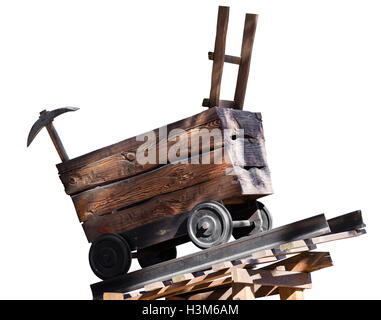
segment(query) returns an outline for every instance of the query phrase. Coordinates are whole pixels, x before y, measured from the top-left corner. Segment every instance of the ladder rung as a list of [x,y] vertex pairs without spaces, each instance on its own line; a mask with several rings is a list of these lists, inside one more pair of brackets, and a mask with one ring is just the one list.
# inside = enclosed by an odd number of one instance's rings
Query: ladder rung
[[[241,58],[239,57],[227,55],[225,55],[224,58],[224,62],[229,63],[235,64],[239,65],[241,60]],[[208,52],[208,56],[209,60],[214,60],[214,52]]]
[[[233,102],[235,101],[227,100],[219,100],[218,107],[230,108],[234,108],[235,103]],[[203,98],[202,106],[205,107],[215,107],[210,105],[210,99],[206,98],[204,100]]]

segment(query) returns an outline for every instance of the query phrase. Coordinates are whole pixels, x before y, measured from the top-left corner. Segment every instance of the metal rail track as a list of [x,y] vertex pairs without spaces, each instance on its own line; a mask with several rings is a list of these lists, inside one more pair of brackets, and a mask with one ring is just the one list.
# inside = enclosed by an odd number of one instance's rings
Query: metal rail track
[[96,283],[91,285],[92,294],[94,299],[102,299],[104,292],[120,292],[124,293],[141,288],[145,285],[153,282],[166,280],[180,274],[189,273],[204,270],[217,263],[245,258],[258,251],[276,248],[283,244],[293,241],[307,239],[317,237],[323,235],[344,232],[350,230],[360,229],[365,227],[362,217],[360,210],[326,220],[324,214],[319,215],[292,223],[257,235],[247,237],[211,248],[192,254],[148,267],[111,279]]
[[214,247],[189,255],[157,264],[111,279],[96,283],[91,285],[92,294],[94,299],[102,299],[103,292],[128,292],[140,288],[149,283],[165,280],[177,275],[203,270],[210,267],[214,264],[226,261],[244,258],[259,250],[271,249],[291,241],[305,239],[319,236],[325,234],[330,233],[329,225],[323,213],[322,214],[310,218],[301,220],[257,235],[250,236]]

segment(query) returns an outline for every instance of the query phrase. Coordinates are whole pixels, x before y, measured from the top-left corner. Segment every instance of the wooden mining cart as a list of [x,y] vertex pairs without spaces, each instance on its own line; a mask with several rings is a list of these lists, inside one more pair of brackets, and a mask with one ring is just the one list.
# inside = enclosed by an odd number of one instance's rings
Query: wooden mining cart
[[[258,15],[246,14],[242,45],[241,57],[225,56],[225,45],[229,11],[229,7],[219,7],[217,29],[214,52],[209,52],[209,59],[213,60],[213,66],[210,97],[203,100],[203,106],[208,107],[206,111],[157,129],[147,135],[144,140],[140,135],[69,160],[52,122],[55,117],[67,111],[75,111],[77,108],[64,108],[42,112],[39,119],[32,128],[28,138],[28,146],[42,127],[46,127],[62,160],[57,166],[66,193],[70,195],[88,240],[92,244],[89,255],[90,265],[95,274],[102,279],[108,279],[127,272],[133,258],[137,258],[142,268],[176,257],[176,246],[190,240],[200,248],[209,248],[227,242],[232,234],[235,239],[271,229],[271,217],[265,206],[256,200],[273,192],[266,157],[261,114],[242,110],[244,102],[252,49]],[[224,62],[237,64],[239,68],[234,101],[220,100],[220,87]],[[154,161],[141,161],[147,155],[153,156]],[[206,131],[207,143],[200,143]]]

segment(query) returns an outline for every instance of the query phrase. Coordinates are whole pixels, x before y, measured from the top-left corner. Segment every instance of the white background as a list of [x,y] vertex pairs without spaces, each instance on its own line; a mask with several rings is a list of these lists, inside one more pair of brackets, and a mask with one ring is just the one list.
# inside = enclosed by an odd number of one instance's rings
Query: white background
[[[26,146],[27,133],[42,109],[52,109],[64,106],[77,106],[82,110],[64,115],[54,122],[70,156],[74,157],[202,111],[201,102],[209,93],[212,62],[207,59],[207,52],[213,50],[218,5],[231,5],[226,53],[239,56],[245,12],[259,13],[259,17],[245,106],[245,110],[262,112],[270,167],[275,194],[262,200],[274,215],[274,225],[278,226],[324,212],[328,218],[362,208],[368,232],[366,236],[323,245],[318,249],[331,251],[335,266],[313,274],[313,289],[306,292],[306,299],[353,299],[380,298],[378,270],[380,262],[380,154],[381,78],[380,6],[378,1],[138,1],[26,1],[0,1],[0,66],[1,148],[0,299],[91,299],[89,285],[99,280],[91,272],[87,258],[89,247],[70,198],[65,194],[54,165],[60,161],[45,130],[39,134],[28,150]],[[225,64],[221,99],[232,99],[236,80],[236,66]],[[188,244],[180,249],[182,255],[195,251],[194,245]]]

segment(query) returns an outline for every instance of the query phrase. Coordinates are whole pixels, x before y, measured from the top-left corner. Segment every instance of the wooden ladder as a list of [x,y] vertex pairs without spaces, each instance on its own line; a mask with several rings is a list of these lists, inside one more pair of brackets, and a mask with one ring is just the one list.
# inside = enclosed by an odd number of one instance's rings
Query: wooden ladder
[[[243,109],[249,73],[252,51],[258,16],[257,14],[246,14],[240,57],[225,55],[226,36],[227,34],[229,14],[229,7],[220,6],[218,12],[217,26],[214,52],[209,52],[208,56],[210,60],[213,60],[212,77],[211,82],[210,97],[203,100],[202,106],[211,108],[217,106],[238,109],[242,110]],[[226,100],[220,100],[220,90],[224,64],[225,62],[228,63],[237,64],[239,67],[235,92],[234,101]]]

